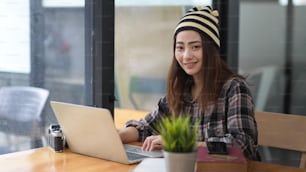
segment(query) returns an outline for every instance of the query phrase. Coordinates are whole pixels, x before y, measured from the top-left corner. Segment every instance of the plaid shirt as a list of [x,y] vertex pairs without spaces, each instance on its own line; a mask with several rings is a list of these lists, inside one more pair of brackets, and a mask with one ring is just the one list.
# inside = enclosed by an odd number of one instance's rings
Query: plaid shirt
[[[245,81],[237,77],[234,77],[226,82],[223,87],[216,104],[209,105],[203,112],[200,111],[198,102],[192,100],[191,87],[189,86],[184,93],[183,104],[183,108],[182,112],[185,114],[190,114],[192,118],[191,122],[200,121],[200,125],[198,133],[198,141],[205,141],[208,137],[204,135],[208,131],[209,135],[218,138],[228,136],[230,136],[232,145],[241,147],[248,159],[259,160],[259,156],[257,150],[257,139],[258,135],[256,122],[254,116],[254,103],[249,89]],[[165,96],[159,100],[159,101],[157,106],[148,114],[144,118],[139,120],[140,121],[131,120],[126,123],[126,127],[133,126],[137,128],[139,133],[139,141],[144,141],[147,136],[154,135],[159,135],[155,127],[154,129],[154,123],[159,122],[162,116],[171,116]]]

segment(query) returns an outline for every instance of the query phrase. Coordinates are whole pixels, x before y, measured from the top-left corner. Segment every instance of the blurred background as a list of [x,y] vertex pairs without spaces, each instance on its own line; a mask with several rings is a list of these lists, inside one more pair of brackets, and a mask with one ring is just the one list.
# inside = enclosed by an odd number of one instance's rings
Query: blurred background
[[[8,131],[25,130],[21,124],[12,124],[4,118],[0,120],[0,128],[3,128],[0,141],[0,153],[13,152],[46,145],[45,131],[48,126],[56,121],[49,104],[50,100],[62,101],[79,104],[88,104],[86,97],[86,88],[94,83],[86,81],[86,68],[91,67],[85,64],[89,61],[86,53],[85,46],[90,44],[84,35],[89,32],[87,23],[89,17],[86,12],[86,4],[90,4],[91,0],[0,0],[0,87],[23,86],[33,86],[46,89],[49,94],[38,119],[38,128],[42,133],[43,141],[29,144],[29,137],[25,136],[7,135]],[[236,65],[231,67],[247,77],[256,103],[256,110],[288,113],[306,115],[306,93],[304,89],[306,85],[306,36],[303,32],[306,28],[306,2],[302,0],[291,1],[281,0],[231,0],[230,3],[236,4],[228,14],[228,18],[238,22],[234,25],[229,36],[236,35],[238,39],[227,44],[237,47],[235,57],[229,57],[228,61],[236,61]],[[132,0],[115,0],[114,25],[114,93],[116,97],[115,108],[136,109],[149,111],[156,105],[159,98],[164,95],[167,70],[172,58],[172,39],[173,30],[178,20],[186,10],[195,5],[212,5],[213,1],[185,0],[156,0],[152,1]],[[270,161],[279,161],[295,165],[296,155],[294,152],[291,158],[289,153],[287,157],[267,155]],[[19,97],[26,96],[20,92]],[[2,100],[0,104],[6,101]]]

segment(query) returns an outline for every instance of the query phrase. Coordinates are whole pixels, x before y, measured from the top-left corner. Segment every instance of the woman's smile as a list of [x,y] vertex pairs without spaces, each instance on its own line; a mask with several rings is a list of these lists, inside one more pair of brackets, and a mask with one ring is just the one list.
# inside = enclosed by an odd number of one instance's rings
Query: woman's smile
[[190,62],[182,64],[188,69],[191,69],[195,67],[197,63],[198,62]]

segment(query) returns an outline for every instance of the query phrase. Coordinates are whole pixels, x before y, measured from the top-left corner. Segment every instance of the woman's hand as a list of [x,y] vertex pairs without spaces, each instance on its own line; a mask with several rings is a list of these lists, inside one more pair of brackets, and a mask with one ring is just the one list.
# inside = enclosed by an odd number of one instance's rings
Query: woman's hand
[[150,136],[146,138],[143,144],[142,149],[145,151],[160,150],[162,149],[162,139],[160,135],[155,135],[157,136]]

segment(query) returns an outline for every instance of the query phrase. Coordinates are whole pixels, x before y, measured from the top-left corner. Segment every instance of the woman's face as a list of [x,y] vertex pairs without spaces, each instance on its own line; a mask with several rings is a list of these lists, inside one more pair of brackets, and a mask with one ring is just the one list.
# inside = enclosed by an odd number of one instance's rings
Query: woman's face
[[190,30],[185,30],[187,31],[182,31],[177,34],[175,45],[175,57],[179,64],[187,74],[193,76],[193,78],[197,77],[199,74],[202,67],[203,55],[202,39],[201,38],[198,32],[197,32]]

